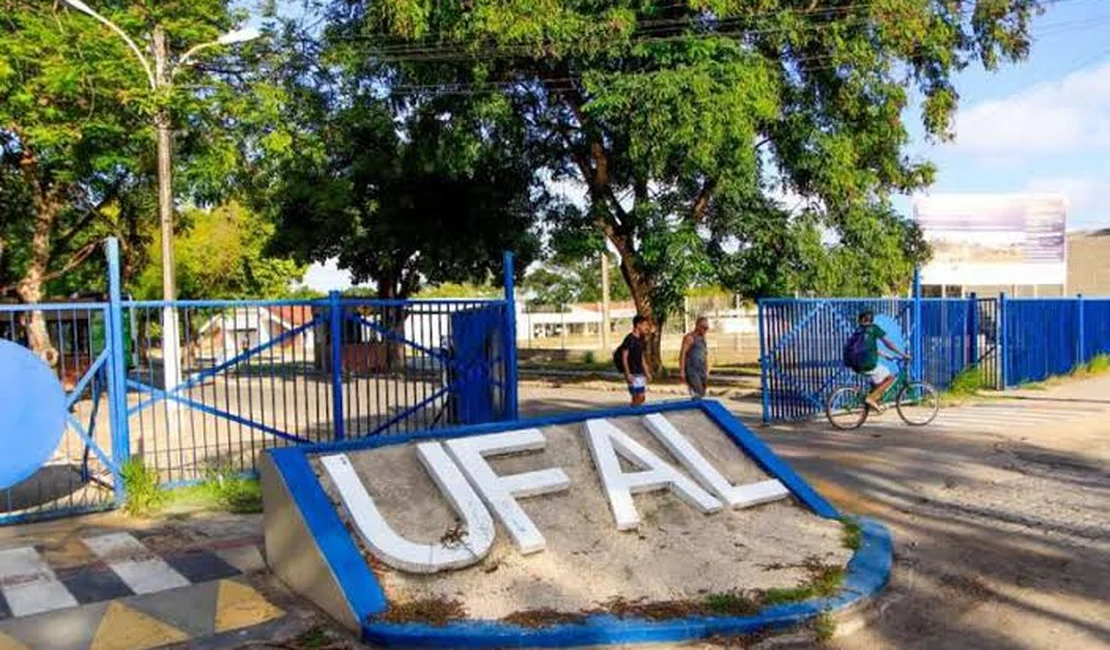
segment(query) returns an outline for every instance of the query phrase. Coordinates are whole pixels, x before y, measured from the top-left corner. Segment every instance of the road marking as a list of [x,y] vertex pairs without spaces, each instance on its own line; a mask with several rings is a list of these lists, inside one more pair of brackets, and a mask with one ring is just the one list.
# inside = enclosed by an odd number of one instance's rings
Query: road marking
[[140,542],[128,533],[114,533],[95,537],[83,538],[83,543],[104,562],[137,594],[151,593],[180,587],[189,586],[190,582],[161,558],[153,554]]
[[31,547],[21,547],[0,552],[0,588],[14,617],[25,616],[64,608],[77,606],[77,601],[35,549]]

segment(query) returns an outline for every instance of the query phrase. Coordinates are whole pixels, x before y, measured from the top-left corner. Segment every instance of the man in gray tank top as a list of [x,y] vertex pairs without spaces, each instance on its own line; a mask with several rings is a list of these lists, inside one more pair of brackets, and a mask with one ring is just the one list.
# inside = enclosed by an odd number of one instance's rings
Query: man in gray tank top
[[709,327],[708,320],[702,316],[697,318],[694,330],[684,336],[679,356],[680,378],[688,388],[691,396],[697,399],[703,398],[706,394],[709,371],[708,351],[706,337]]

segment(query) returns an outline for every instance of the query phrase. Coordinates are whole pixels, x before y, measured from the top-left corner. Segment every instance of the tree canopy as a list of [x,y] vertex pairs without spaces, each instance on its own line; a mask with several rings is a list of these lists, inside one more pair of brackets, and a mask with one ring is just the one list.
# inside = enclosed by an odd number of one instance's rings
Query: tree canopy
[[[382,0],[375,2],[343,2],[349,40],[369,57],[397,64],[394,94],[457,92],[460,67],[465,94],[503,96],[527,122],[543,156],[533,161],[555,179],[582,183],[588,192],[586,209],[561,211],[550,225],[569,239],[604,235],[621,256],[621,270],[640,312],[658,323],[676,306],[686,285],[718,275],[731,288],[751,297],[779,291],[814,265],[827,271],[843,264],[874,260],[854,275],[861,289],[889,291],[909,284],[908,268],[927,254],[912,226],[894,220],[888,197],[929,185],[934,167],[903,153],[909,137],[902,116],[913,95],[921,100],[924,130],[930,138],[946,139],[958,96],[952,81],[954,73],[975,61],[989,69],[1028,54],[1030,19],[1040,9],[1037,0],[926,1],[922,0],[793,0],[657,2],[653,0],[511,0],[434,3],[423,0]],[[807,198],[811,207],[798,215],[775,197],[790,192]],[[795,257],[814,250],[814,235],[832,245],[814,261]]]

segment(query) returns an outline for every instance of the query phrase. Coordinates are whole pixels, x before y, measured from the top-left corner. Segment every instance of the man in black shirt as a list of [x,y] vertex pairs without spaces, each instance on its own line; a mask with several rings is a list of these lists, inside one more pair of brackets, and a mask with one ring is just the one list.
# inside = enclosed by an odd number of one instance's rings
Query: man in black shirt
[[633,407],[643,404],[646,398],[646,387],[651,378],[650,370],[644,365],[644,344],[646,335],[650,333],[650,324],[645,317],[638,315],[633,318],[633,327],[632,332],[628,334],[621,345],[622,365],[631,396]]

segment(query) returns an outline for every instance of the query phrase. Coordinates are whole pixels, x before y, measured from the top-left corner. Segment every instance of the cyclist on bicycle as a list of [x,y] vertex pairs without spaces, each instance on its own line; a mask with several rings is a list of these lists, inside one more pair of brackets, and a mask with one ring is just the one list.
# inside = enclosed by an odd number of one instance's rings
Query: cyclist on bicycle
[[900,358],[910,359],[909,355],[900,351],[881,328],[874,323],[874,313],[867,309],[858,315],[858,327],[845,345],[844,356],[845,364],[854,371],[868,377],[873,389],[865,398],[866,405],[877,411],[883,411],[880,400],[896,379],[887,367],[879,362],[879,358],[894,358],[884,352],[880,351],[878,345],[880,341]]

